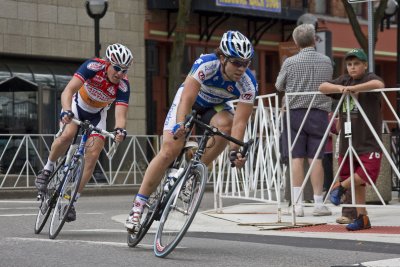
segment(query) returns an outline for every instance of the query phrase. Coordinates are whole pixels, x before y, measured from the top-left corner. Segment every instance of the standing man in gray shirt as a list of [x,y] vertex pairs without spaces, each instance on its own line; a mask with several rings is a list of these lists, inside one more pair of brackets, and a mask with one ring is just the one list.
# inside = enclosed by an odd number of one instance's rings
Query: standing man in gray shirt
[[[278,91],[284,91],[289,93],[304,92],[318,92],[320,84],[332,79],[333,69],[330,58],[315,51],[315,29],[313,24],[303,24],[296,27],[293,33],[293,38],[295,43],[300,49],[299,53],[286,59],[283,63],[275,85]],[[322,140],[323,135],[328,125],[328,113],[331,109],[331,99],[323,95],[317,95],[314,101],[301,131],[292,151],[292,163],[294,202],[300,197],[301,202],[304,196],[300,190],[305,177],[304,164],[304,159],[307,158],[310,164],[314,157]],[[323,192],[324,172],[322,162],[324,148],[320,152],[311,172],[311,182],[313,187],[315,207],[313,213],[314,216],[326,216],[331,215],[331,211],[327,207],[323,205]],[[311,103],[313,95],[288,96],[290,115],[290,123],[291,142],[293,143],[307,110]],[[296,206],[296,216],[300,217],[304,217],[304,210],[301,204]],[[287,143],[286,123],[284,123],[284,134]]]

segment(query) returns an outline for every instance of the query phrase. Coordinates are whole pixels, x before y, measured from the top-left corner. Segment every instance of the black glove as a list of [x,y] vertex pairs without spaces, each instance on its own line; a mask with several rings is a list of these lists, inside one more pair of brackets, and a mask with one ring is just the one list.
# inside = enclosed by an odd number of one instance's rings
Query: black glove
[[124,139],[123,137],[124,141],[127,135],[127,131],[125,129],[121,128],[115,128],[114,131],[116,134],[120,134],[124,135]]
[[231,166],[234,167],[235,165],[235,163],[234,163],[237,158],[238,160],[238,156],[237,155],[239,152],[235,150],[230,150],[229,155],[229,159],[231,163]]

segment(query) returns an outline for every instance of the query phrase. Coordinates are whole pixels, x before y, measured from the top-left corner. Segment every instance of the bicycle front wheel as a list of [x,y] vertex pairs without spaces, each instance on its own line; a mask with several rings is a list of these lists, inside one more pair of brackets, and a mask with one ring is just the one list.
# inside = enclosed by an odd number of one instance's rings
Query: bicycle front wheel
[[207,168],[202,162],[194,166],[190,166],[189,169],[182,178],[182,185],[178,185],[170,197],[166,205],[162,214],[155,238],[154,247],[154,252],[157,257],[165,257],[174,250],[184,236],[195,216],[203,196],[207,177]]
[[81,155],[78,159],[73,159],[69,168],[69,169],[65,175],[63,182],[60,186],[61,186],[60,190],[51,220],[50,227],[49,235],[50,239],[55,239],[61,230],[66,220],[67,215],[73,204],[75,200],[83,173],[84,165],[84,159]]
[[36,219],[35,226],[34,230],[35,234],[39,234],[41,232],[49,217],[57,199],[55,193],[60,183],[63,176],[63,172],[61,167],[63,166],[65,161],[65,156],[60,161],[52,175],[49,179],[49,182],[47,186],[47,191],[44,193],[40,193],[40,203],[38,213]]

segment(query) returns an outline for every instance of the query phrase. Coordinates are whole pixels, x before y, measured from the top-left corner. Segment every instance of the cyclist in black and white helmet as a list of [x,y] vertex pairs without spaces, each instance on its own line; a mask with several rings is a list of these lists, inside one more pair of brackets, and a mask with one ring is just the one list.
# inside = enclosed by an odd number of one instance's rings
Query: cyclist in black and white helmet
[[[115,103],[115,125],[116,141],[120,142],[124,140],[127,133],[125,129],[127,117],[130,93],[130,87],[127,75],[128,70],[133,61],[133,56],[130,50],[126,46],[116,43],[108,46],[106,50],[106,54],[104,59],[97,58],[89,59],[80,66],[62,93],[61,98],[62,110],[60,114],[60,119],[62,123],[67,125],[62,135],[54,140],[47,162],[36,178],[35,184],[39,191],[46,191],[49,178],[51,174],[54,170],[57,159],[65,153],[72,141],[77,130],[77,125],[70,123],[72,118],[74,117],[80,120],[88,120],[95,126],[102,129],[106,129],[106,125],[107,111],[112,103]],[[100,153],[104,145],[104,136],[94,133],[89,137],[93,139],[88,142],[94,145],[86,146],[84,172],[75,202],[91,177]],[[74,221],[76,218],[75,208],[73,206],[67,217],[67,221]]]
[[132,62],[133,58],[133,56],[131,52],[128,48],[123,45],[117,43],[108,46],[106,52],[106,57],[109,62],[113,65],[117,65],[122,67],[123,68],[129,68]]
[[[191,70],[177,92],[164,124],[163,141],[160,151],[151,162],[146,170],[142,184],[135,198],[133,207],[125,224],[126,228],[131,232],[139,225],[143,208],[151,193],[156,189],[168,167],[178,155],[184,144],[184,137],[185,131],[183,123],[186,115],[191,113],[192,109],[196,110],[205,124],[210,124],[242,141],[249,117],[252,113],[258,86],[254,75],[248,68],[254,53],[253,45],[244,35],[237,31],[229,31],[223,34],[219,47],[211,54],[201,55],[194,63]],[[209,143],[202,160],[208,166],[227,146],[227,141],[220,137],[216,136]],[[236,144],[230,143],[230,161],[238,167],[243,166],[246,160],[239,152]],[[229,101],[239,99],[235,111]],[[178,137],[176,141],[173,136]]]

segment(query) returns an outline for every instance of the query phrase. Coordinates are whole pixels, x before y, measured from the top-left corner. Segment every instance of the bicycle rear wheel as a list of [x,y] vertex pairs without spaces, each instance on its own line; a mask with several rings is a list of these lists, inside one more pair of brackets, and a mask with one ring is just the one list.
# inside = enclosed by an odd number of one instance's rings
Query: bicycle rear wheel
[[40,203],[34,229],[35,234],[39,234],[42,230],[48,219],[54,206],[55,202],[57,198],[55,194],[56,190],[61,182],[63,175],[63,169],[61,168],[64,164],[65,160],[65,155],[59,162],[55,170],[49,179],[49,182],[47,186],[47,191],[44,193],[40,193]]
[[157,257],[165,257],[174,250],[184,236],[195,216],[203,196],[207,177],[207,168],[202,162],[194,166],[189,166],[189,170],[187,171],[182,179],[182,185],[177,186],[169,199],[162,214],[155,238],[154,245],[154,252]]
[[72,161],[68,171],[65,175],[63,182],[60,186],[61,186],[60,192],[58,196],[56,205],[55,206],[50,225],[49,235],[50,239],[55,239],[61,230],[66,220],[67,215],[73,204],[81,181],[83,172],[84,164],[84,158],[81,156],[75,160],[75,157]]

